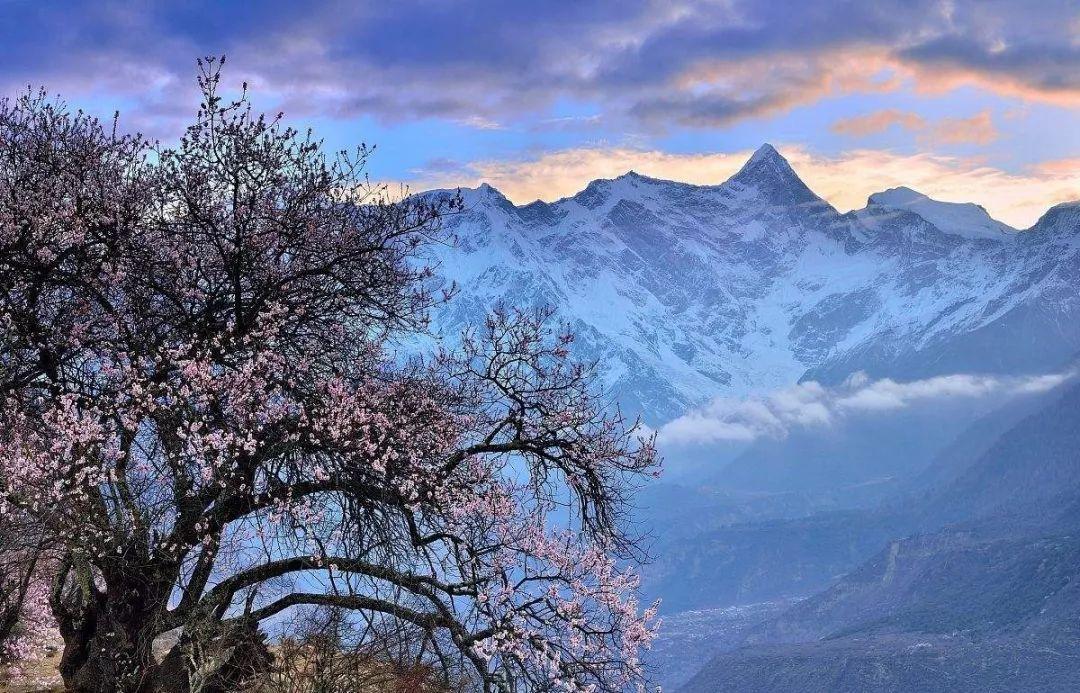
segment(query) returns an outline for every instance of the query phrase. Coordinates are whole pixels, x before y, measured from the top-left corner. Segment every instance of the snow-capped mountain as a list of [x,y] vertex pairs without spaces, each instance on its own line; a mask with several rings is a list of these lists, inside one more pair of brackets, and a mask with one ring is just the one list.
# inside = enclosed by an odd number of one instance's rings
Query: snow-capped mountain
[[1001,236],[1016,233],[1015,229],[992,218],[982,206],[971,203],[953,203],[937,201],[908,187],[897,187],[869,196],[868,205],[899,211],[910,211],[918,215],[943,232],[971,239],[984,238],[1002,240]]
[[716,186],[700,186],[654,179],[631,172],[612,180],[595,180],[573,198],[516,206],[488,184],[462,191],[466,210],[447,221],[457,243],[438,252],[442,276],[459,284],[461,292],[434,320],[444,334],[476,322],[497,301],[518,305],[553,304],[578,334],[578,356],[598,361],[605,383],[624,406],[656,424],[716,395],[736,396],[812,378],[835,382],[860,369],[877,376],[910,377],[949,372],[1035,372],[1054,369],[1080,351],[1080,205],[1058,205],[1029,230],[1017,231],[990,218],[980,206],[939,202],[903,187],[872,195],[865,208],[842,215],[812,192],[773,147],[764,144],[734,177]]

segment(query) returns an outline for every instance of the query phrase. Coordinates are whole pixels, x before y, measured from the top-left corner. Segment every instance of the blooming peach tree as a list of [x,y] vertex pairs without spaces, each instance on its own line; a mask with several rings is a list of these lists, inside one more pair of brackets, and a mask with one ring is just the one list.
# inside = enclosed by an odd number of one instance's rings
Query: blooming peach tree
[[[439,219],[460,207],[460,199],[414,196],[390,202],[361,175],[367,151],[329,156],[316,139],[252,113],[243,93],[233,102],[220,97],[218,65],[209,61],[200,71],[203,105],[177,147],[162,149],[32,93],[0,107],[0,511],[29,517],[41,538],[50,580],[46,596],[64,642],[60,671],[69,689],[79,691],[222,690],[237,686],[256,668],[251,647],[224,647],[238,632],[259,639],[286,610],[313,606],[349,610],[359,631],[398,623],[419,634],[413,655],[455,677],[463,672],[482,690],[617,691],[643,683],[639,653],[654,634],[655,611],[635,602],[636,577],[624,566],[635,551],[621,529],[627,492],[658,465],[652,443],[594,392],[590,370],[570,360],[570,338],[547,313],[498,308],[453,350],[407,358],[395,347],[425,327],[427,310],[448,297],[422,260],[425,243],[439,240]],[[179,634],[164,657],[154,647],[168,633]]]

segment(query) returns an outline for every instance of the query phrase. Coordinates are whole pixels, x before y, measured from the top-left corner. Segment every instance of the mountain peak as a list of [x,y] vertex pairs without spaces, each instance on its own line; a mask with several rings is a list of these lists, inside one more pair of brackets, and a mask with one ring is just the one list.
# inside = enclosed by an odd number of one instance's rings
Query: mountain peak
[[871,194],[868,200],[868,204],[874,204],[887,207],[906,206],[925,200],[929,200],[928,196],[910,188],[903,186],[899,186],[879,192]]
[[515,205],[498,189],[486,182],[481,182],[476,188],[459,188],[458,191],[461,195],[466,208],[475,208],[480,207],[499,208],[511,212],[516,209]]
[[774,146],[769,143],[763,143],[753,154],[746,163],[747,166],[756,164],[774,159],[778,159],[787,164],[786,159],[776,150]]
[[891,210],[912,212],[925,220],[944,233],[969,238],[988,238],[1000,240],[1006,238],[1009,233],[1016,232],[1013,228],[992,218],[984,208],[974,203],[954,203],[935,200],[913,189],[901,186],[872,194],[868,200],[868,206]]
[[736,184],[744,188],[756,190],[759,196],[771,204],[793,204],[818,201],[819,199],[805,184],[791,167],[789,163],[771,144],[766,143],[757,149],[738,172],[728,180],[727,184]]
[[479,186],[471,190],[478,199],[485,200],[498,205],[512,205],[509,199],[497,188],[486,182],[482,182]]
[[1030,230],[1052,229],[1053,235],[1059,238],[1069,238],[1080,235],[1080,201],[1072,201],[1056,204],[1044,213]]

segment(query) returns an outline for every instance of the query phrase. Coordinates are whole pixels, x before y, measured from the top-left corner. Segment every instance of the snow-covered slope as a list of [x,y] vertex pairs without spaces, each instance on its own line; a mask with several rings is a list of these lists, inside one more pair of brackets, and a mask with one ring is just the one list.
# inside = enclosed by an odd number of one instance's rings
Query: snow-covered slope
[[905,210],[915,213],[943,232],[970,239],[987,238],[1003,241],[1002,236],[1016,233],[1016,229],[995,220],[981,206],[971,203],[953,203],[934,200],[916,191],[906,187],[897,187],[869,196],[868,205],[899,211]]
[[991,219],[978,206],[954,205],[895,190],[873,196],[865,209],[842,215],[808,189],[777,150],[766,144],[728,181],[711,187],[653,179],[632,172],[614,179],[593,181],[577,195],[554,202],[515,206],[490,185],[462,191],[466,210],[447,221],[457,245],[437,251],[442,276],[461,285],[459,297],[434,317],[438,330],[452,332],[476,321],[499,300],[515,305],[553,304],[578,333],[578,356],[599,362],[604,380],[621,403],[656,424],[716,395],[734,396],[790,384],[802,378],[841,379],[856,369],[900,377],[955,371],[1027,371],[1053,368],[1080,349],[1080,299],[1074,285],[1080,277],[1080,206],[1056,206],[1032,229],[1018,233]]

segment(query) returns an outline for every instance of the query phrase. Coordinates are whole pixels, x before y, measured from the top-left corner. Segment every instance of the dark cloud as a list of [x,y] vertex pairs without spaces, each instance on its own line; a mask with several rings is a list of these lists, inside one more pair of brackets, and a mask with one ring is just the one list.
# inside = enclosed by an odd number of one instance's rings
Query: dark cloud
[[177,114],[188,111],[194,57],[227,52],[233,64],[232,77],[250,80],[259,91],[294,113],[315,112],[346,117],[365,113],[389,119],[443,117],[469,122],[502,122],[568,98],[597,104],[605,120],[710,126],[791,107],[836,91],[874,88],[870,77],[885,67],[908,69],[919,79],[945,71],[954,82],[977,81],[991,89],[999,82],[1026,96],[1080,99],[1080,14],[1074,1],[913,0],[795,2],[756,0],[709,1],[629,0],[590,2],[555,0],[540,4],[479,0],[422,0],[303,3],[281,0],[259,3],[194,0],[187,2],[40,2],[15,0],[0,4],[0,32],[5,58],[0,64],[0,86],[9,92],[31,81],[74,96],[104,95],[125,100],[138,119],[166,130]]
[[428,160],[422,167],[412,172],[416,174],[426,176],[430,176],[467,174],[475,174],[469,164],[467,163],[447,158],[441,157]]
[[768,93],[755,96],[727,95],[721,94],[662,96],[637,102],[630,109],[629,113],[647,123],[657,125],[668,123],[701,127],[711,127],[722,126],[743,118],[764,115],[787,108],[791,103],[788,99],[789,92],[771,89]]
[[949,36],[919,44],[899,52],[900,57],[928,66],[948,67],[982,73],[991,78],[998,76],[1012,79],[1024,86],[1051,94],[1058,92],[1074,92],[1080,89],[1080,45],[1054,45],[1012,44],[1003,39],[1001,43],[990,45],[961,36]]

